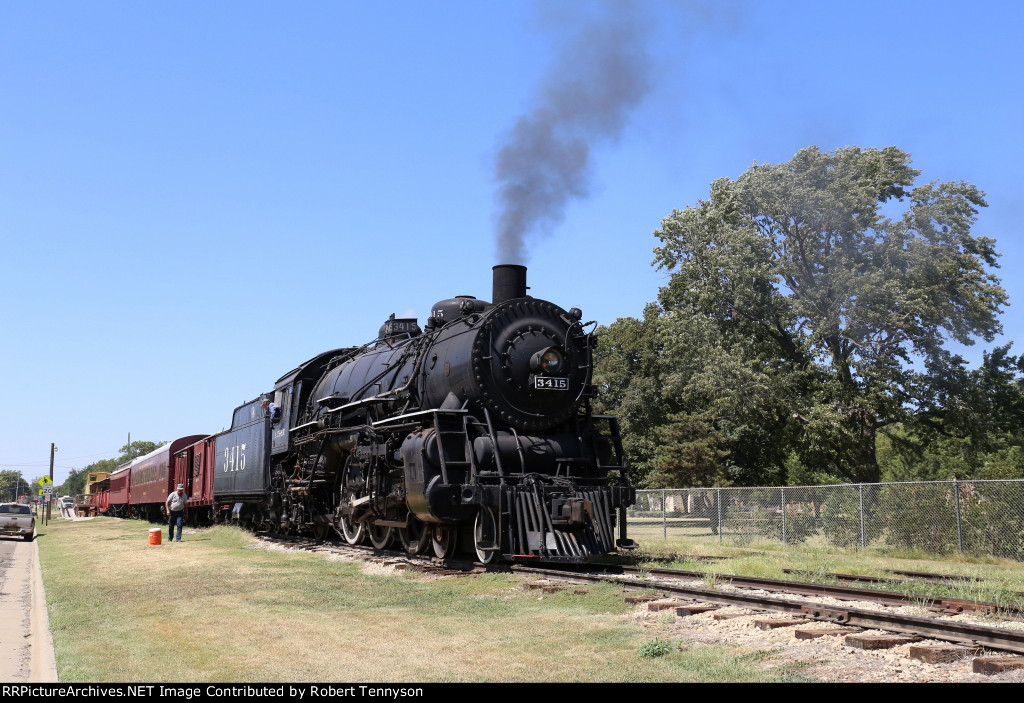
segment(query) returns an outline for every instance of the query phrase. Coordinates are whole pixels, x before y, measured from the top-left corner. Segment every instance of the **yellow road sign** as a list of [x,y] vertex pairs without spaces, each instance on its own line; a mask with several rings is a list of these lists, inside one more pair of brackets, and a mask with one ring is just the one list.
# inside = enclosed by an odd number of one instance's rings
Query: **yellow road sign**
[[39,486],[44,486],[49,483],[52,483],[52,481],[48,476],[44,476],[37,482]]

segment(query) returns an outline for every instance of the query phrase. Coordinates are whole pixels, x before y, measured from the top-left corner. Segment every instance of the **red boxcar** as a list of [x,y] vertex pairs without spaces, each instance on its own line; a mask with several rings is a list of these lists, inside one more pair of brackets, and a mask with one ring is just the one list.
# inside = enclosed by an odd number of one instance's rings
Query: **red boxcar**
[[202,439],[178,451],[173,457],[172,484],[184,484],[186,494],[190,497],[187,505],[189,512],[188,519],[190,523],[201,520],[213,521],[213,481],[216,451],[216,434]]
[[131,462],[128,507],[130,514],[152,520],[161,520],[166,498],[174,490],[176,484],[170,459],[183,449],[205,438],[208,435],[191,435],[174,440],[164,445],[150,453]]

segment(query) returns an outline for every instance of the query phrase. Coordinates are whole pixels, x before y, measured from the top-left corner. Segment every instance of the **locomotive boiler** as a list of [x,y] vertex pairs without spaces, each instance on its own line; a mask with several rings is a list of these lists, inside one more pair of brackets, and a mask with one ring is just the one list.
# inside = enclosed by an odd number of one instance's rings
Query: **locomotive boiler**
[[388,319],[375,340],[364,346],[331,350],[308,361],[279,379],[272,390],[236,409],[230,430],[209,439],[215,443],[214,512],[217,517],[277,530],[307,532],[324,538],[333,529],[352,545],[367,539],[381,550],[397,539],[410,554],[431,550],[441,558],[451,556],[461,543],[481,561],[534,559],[581,561],[633,545],[626,535],[624,511],[635,499],[615,418],[591,413],[593,323],[582,323],[582,314],[527,295],[525,266],[495,265],[491,302],[464,295],[436,302],[422,329],[414,319]]

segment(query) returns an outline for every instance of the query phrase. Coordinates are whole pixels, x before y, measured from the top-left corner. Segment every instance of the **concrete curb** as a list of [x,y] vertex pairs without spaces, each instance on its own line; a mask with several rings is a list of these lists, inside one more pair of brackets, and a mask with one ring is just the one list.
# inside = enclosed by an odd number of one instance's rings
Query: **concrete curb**
[[58,683],[58,674],[52,636],[50,630],[38,548],[38,540],[33,540],[31,575],[32,588],[29,683]]

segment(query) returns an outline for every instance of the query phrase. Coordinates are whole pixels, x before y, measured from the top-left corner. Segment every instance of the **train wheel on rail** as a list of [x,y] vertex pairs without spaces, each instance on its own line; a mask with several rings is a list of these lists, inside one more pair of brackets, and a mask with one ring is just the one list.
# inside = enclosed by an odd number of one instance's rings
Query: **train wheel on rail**
[[348,516],[342,515],[339,519],[342,535],[349,545],[357,545],[363,541],[366,532],[364,523],[353,523]]
[[439,558],[444,559],[449,558],[454,555],[457,541],[457,530],[455,526],[438,525],[434,525],[431,531],[431,540],[434,553]]
[[313,534],[316,544],[322,544],[328,536],[330,532],[330,525],[325,522],[318,522],[313,525]]
[[369,524],[367,528],[369,539],[374,548],[381,550],[389,548],[393,542],[394,536],[394,528],[390,526],[379,526],[375,524]]
[[481,506],[476,516],[474,524],[474,537],[477,559],[484,564],[489,564],[497,560],[500,555],[498,519],[493,507],[489,506]]
[[428,526],[421,522],[410,516],[406,528],[398,528],[398,536],[407,554],[414,556],[422,554],[427,550],[431,542],[431,536],[432,530]]

